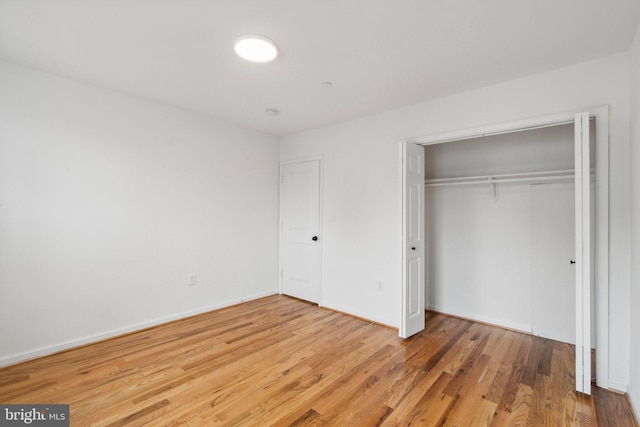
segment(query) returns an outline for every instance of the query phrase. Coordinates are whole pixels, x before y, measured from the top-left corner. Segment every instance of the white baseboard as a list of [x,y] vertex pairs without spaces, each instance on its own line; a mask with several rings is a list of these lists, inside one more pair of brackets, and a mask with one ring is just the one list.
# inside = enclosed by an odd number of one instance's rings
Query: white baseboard
[[350,308],[345,308],[337,305],[329,304],[325,304],[323,303],[318,306],[325,308],[349,315],[355,317],[370,321],[379,324],[397,329],[398,327],[395,323],[391,322],[387,319],[383,319],[373,316],[368,313],[364,313],[356,311]]
[[49,355],[83,345],[103,340],[169,322],[223,308],[249,301],[277,294],[277,291],[270,291],[204,307],[159,318],[116,329],[111,330],[92,335],[86,336],[56,344],[42,347],[22,352],[0,357],[0,367],[6,366],[40,357]]
[[627,385],[615,382],[610,379],[609,378],[608,389],[608,390],[616,392],[621,394],[625,394],[628,392],[627,387]]
[[437,307],[429,306],[427,309],[435,312],[453,316],[472,321],[475,321],[499,327],[503,327],[508,329],[525,333],[531,334],[531,326],[526,324],[522,324],[484,316],[478,316],[448,311],[443,310]]

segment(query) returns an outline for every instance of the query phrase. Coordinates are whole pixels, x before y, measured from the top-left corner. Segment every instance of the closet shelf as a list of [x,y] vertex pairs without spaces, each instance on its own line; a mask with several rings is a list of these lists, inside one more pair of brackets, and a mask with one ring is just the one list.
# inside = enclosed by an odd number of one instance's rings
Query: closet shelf
[[567,181],[574,178],[574,170],[557,170],[555,171],[534,172],[526,173],[506,174],[449,178],[431,179],[425,180],[425,185],[431,187],[439,186],[460,185],[485,184],[490,183],[520,182],[535,181],[543,182],[558,181]]

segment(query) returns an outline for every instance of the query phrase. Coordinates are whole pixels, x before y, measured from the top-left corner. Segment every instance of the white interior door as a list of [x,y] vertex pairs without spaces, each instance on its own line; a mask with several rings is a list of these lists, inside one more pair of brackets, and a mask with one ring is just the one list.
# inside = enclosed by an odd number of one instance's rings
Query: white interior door
[[319,304],[320,294],[321,250],[320,233],[320,161],[316,160],[284,164],[281,169],[281,292],[285,294]]
[[424,198],[425,166],[424,147],[416,144],[404,143],[402,153],[402,166],[403,170],[402,185],[403,207],[403,275],[402,279],[403,293],[402,317],[399,333],[401,337],[406,338],[424,329],[425,319],[425,212]]
[[575,243],[576,293],[576,391],[591,395],[591,301],[592,277],[591,270],[591,217],[590,162],[589,125],[589,113],[585,112],[575,115]]

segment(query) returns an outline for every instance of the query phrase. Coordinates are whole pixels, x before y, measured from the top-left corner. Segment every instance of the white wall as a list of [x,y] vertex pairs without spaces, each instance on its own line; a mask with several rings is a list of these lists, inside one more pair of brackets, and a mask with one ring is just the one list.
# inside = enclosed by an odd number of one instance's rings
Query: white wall
[[[312,155],[322,155],[324,160],[323,253],[323,273],[322,304],[395,326],[399,324],[401,287],[400,228],[401,223],[399,141],[407,138],[462,129],[602,105],[610,105],[611,212],[610,247],[611,266],[610,279],[611,328],[610,341],[610,387],[625,388],[629,380],[629,234],[628,93],[628,54],[620,54],[609,57],[423,103],[283,138],[281,144],[281,161]],[[375,280],[384,280],[384,292],[376,291]],[[335,213],[335,221],[330,221],[331,213]]]
[[640,362],[640,333],[639,329],[640,321],[640,27],[638,28],[630,53],[630,71],[631,79],[630,102],[631,153],[630,157],[631,167],[631,216],[632,220],[631,225],[632,246],[631,257],[631,309],[630,332],[631,350],[630,379],[629,394],[637,416],[640,416]]
[[[426,160],[425,171],[427,179],[451,178],[469,176],[481,176],[550,171],[574,170],[574,124],[563,125],[477,138],[473,138],[426,146]],[[595,129],[595,122],[592,127],[592,135]],[[595,151],[595,143],[591,148]]]
[[[531,301],[531,209],[529,185],[520,183],[498,184],[499,202],[494,202],[488,185],[437,187],[428,188],[426,193],[428,285],[429,303],[428,308],[435,310],[530,332],[532,323],[531,305],[525,301]],[[519,300],[518,304],[506,303]]]
[[[0,326],[0,365],[6,364],[99,338],[247,299],[277,292],[278,143],[275,138],[229,125],[198,114],[134,98],[0,61]],[[188,286],[192,275],[197,275],[197,286]]]

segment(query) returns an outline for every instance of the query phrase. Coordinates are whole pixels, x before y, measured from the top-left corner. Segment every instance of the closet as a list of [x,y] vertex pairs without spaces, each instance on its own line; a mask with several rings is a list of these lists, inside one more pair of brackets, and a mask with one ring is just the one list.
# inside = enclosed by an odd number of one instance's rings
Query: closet
[[[425,146],[425,219],[426,249],[425,306],[432,310],[490,323],[569,343],[576,343],[575,241],[574,124],[568,123],[489,136],[481,136]],[[591,119],[589,126],[591,153],[595,153],[595,121]],[[595,185],[591,185],[591,212],[595,214]],[[591,181],[595,184],[595,156],[591,155],[591,168],[593,175]],[[595,343],[595,325],[591,329],[592,343]]]
[[[596,374],[597,386],[609,388],[609,106],[603,105],[584,109],[436,133],[402,141],[400,145],[401,187],[401,219],[402,305],[399,335],[406,338],[420,331],[422,326],[410,322],[413,314],[426,308],[524,331],[566,342],[575,342],[575,378],[577,391],[589,394],[591,389],[592,351],[597,345]],[[423,244],[412,245],[411,235],[424,236]],[[420,174],[419,187],[409,178]]]

